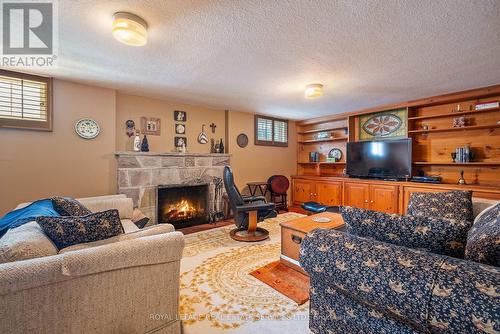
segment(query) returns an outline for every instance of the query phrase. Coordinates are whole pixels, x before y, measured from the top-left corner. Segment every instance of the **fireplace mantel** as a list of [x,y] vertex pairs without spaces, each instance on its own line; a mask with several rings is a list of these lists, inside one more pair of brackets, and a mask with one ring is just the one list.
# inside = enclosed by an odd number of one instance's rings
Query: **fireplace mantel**
[[186,157],[230,157],[230,154],[214,153],[194,153],[186,152],[188,153],[172,152],[144,152],[124,151],[115,152],[115,156],[163,156]]
[[209,191],[210,201],[214,196],[214,188],[212,184],[214,177],[222,178],[223,167],[230,164],[230,154],[204,153],[149,152],[140,152],[120,151],[115,153],[117,159],[118,177],[118,193],[124,194],[133,199],[134,205],[150,218],[152,222],[156,224],[156,207],[157,203],[156,192],[158,186],[179,185],[189,185],[205,183],[210,184]]

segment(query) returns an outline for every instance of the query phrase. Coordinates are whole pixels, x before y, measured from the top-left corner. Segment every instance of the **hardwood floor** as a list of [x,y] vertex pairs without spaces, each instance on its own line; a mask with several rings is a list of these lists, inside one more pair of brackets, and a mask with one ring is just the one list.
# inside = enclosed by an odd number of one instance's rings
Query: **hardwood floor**
[[188,227],[178,229],[176,230],[181,232],[185,235],[211,229],[230,225],[234,225],[234,220],[232,219],[228,219],[230,220],[225,220],[218,222],[214,224],[204,224]]
[[[214,224],[204,224],[188,227],[176,229],[176,231],[179,231],[186,235],[202,231],[210,230],[211,229],[230,225],[234,225],[234,219],[228,219],[216,223]],[[290,207],[289,210],[291,212],[295,212],[304,214],[308,213],[299,207]],[[284,213],[287,211],[281,211],[278,213]]]

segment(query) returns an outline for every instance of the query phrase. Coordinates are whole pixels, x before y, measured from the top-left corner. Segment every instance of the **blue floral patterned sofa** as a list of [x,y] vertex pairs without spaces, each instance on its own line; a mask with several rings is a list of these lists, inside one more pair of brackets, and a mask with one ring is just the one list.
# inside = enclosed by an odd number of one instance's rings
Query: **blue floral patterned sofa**
[[311,281],[310,298],[310,328],[313,333],[462,333],[500,333],[500,271],[499,267],[411,248],[404,247],[370,238],[328,229],[316,229],[307,235],[302,243],[300,263],[310,276]]

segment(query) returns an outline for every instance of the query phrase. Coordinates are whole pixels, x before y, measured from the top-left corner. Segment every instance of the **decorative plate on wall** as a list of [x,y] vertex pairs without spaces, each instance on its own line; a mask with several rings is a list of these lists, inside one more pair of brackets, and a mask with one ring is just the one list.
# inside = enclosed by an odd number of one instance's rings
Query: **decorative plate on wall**
[[406,136],[406,130],[407,116],[406,109],[398,109],[374,114],[362,115],[359,119],[359,134],[360,140],[369,140],[378,138],[399,137]]
[[95,138],[99,135],[100,131],[100,127],[99,125],[95,120],[91,119],[79,119],[75,124],[75,130],[78,135],[82,138],[87,139],[91,139]]
[[237,140],[236,140],[239,147],[243,148],[247,146],[248,144],[248,138],[246,134],[242,133],[237,136]]

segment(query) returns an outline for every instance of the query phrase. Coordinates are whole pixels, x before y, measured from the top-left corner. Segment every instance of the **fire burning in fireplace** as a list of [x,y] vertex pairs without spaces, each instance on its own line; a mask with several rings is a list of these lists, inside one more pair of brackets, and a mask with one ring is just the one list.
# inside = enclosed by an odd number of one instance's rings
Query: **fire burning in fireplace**
[[165,219],[169,221],[176,221],[190,219],[194,218],[198,215],[198,211],[191,202],[185,199],[183,199],[176,203],[170,205],[164,208],[163,214]]
[[208,184],[202,184],[198,185],[159,186],[157,194],[157,205],[158,223],[168,223],[173,224],[175,228],[179,228],[201,224],[208,222]]

